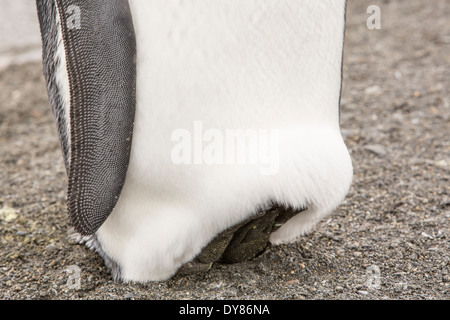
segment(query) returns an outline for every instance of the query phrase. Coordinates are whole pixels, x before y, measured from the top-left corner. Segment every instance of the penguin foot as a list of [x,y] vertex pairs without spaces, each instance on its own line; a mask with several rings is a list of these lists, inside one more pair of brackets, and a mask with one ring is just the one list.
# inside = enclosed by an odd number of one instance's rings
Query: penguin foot
[[290,219],[306,209],[293,209],[277,205],[273,205],[269,210],[262,211],[248,219],[224,231],[214,238],[201,252],[195,259],[181,267],[177,274],[185,274],[208,271],[212,266],[214,262],[227,263],[229,264],[243,262],[251,259],[259,255],[268,247],[270,235]]

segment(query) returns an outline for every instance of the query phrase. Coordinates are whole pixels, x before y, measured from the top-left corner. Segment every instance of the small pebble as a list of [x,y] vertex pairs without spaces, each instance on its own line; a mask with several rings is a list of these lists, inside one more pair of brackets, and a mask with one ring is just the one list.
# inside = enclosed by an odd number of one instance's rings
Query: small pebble
[[128,300],[129,300],[133,298],[133,294],[132,293],[128,293],[123,297]]
[[379,156],[385,156],[387,152],[386,151],[385,147],[384,147],[381,145],[367,145],[363,147],[365,148],[364,149],[373,153]]
[[361,290],[357,292],[360,294],[363,295],[368,295],[368,291]]
[[0,220],[2,220],[6,222],[10,222],[15,220],[17,218],[17,214],[16,210],[5,205],[1,208],[0,209]]
[[57,249],[57,248],[54,244],[50,244],[46,246],[45,250],[48,251],[53,251]]
[[434,239],[435,237],[426,233],[427,232],[422,232],[421,235],[425,237],[430,239]]
[[375,85],[373,86],[368,87],[365,89],[365,93],[369,95],[374,95],[379,94],[383,91],[382,90],[379,86]]

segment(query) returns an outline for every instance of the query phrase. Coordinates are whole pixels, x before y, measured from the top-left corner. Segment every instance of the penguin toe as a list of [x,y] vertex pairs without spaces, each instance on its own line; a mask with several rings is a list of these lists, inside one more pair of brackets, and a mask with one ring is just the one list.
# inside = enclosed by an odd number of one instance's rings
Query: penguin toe
[[232,239],[223,253],[220,259],[221,262],[228,263],[237,263],[249,260],[259,255],[268,247],[270,235],[290,219],[305,209],[296,210],[282,206],[275,205],[268,210],[263,212],[249,221],[240,226],[234,234]]
[[179,268],[178,272],[177,270],[177,275],[185,276],[187,275],[206,272],[210,270],[213,264],[212,262],[210,263],[202,263],[194,259],[194,260],[186,264]]
[[182,275],[208,271],[215,262],[230,264],[243,262],[254,258],[266,250],[269,245],[269,240],[271,233],[275,231],[290,219],[306,209],[293,209],[282,206],[274,205],[269,209],[260,212],[248,219],[232,227],[227,229],[215,237],[201,252],[197,257],[190,262],[184,265],[179,269],[178,274]]

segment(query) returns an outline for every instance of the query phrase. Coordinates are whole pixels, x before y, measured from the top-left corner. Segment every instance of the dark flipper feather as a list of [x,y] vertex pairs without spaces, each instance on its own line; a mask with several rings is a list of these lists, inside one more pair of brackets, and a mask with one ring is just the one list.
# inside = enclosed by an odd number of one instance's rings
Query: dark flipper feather
[[[94,1],[76,0],[62,0],[56,2],[60,16],[70,88],[70,157],[68,187],[68,205],[69,217],[76,231],[83,235],[93,234],[105,221],[116,205],[125,181],[130,155],[135,109],[136,67],[136,44],[130,8],[127,0],[98,0]],[[54,5],[53,1],[37,1],[39,7],[45,3]]]
[[55,118],[58,131],[59,139],[65,163],[67,173],[69,172],[70,154],[70,138],[68,135],[68,128],[69,124],[66,120],[65,111],[63,104],[60,89],[57,83],[56,74],[56,70],[61,66],[62,62],[57,55],[58,46],[61,45],[58,35],[59,24],[57,24],[57,6],[55,0],[37,0],[36,2],[41,34],[43,58],[43,71],[46,82],[48,95],[52,111]]

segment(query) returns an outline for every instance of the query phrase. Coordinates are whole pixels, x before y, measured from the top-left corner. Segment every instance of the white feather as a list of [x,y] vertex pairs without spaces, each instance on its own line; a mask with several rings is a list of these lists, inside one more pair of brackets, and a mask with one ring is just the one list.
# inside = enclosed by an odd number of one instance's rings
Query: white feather
[[55,77],[62,105],[61,110],[64,114],[63,118],[64,118],[68,148],[70,151],[70,87],[68,74],[67,70],[65,49],[63,40],[61,23],[59,10],[57,4],[56,7],[57,15],[56,13],[57,36],[57,48],[55,57],[56,63]]

